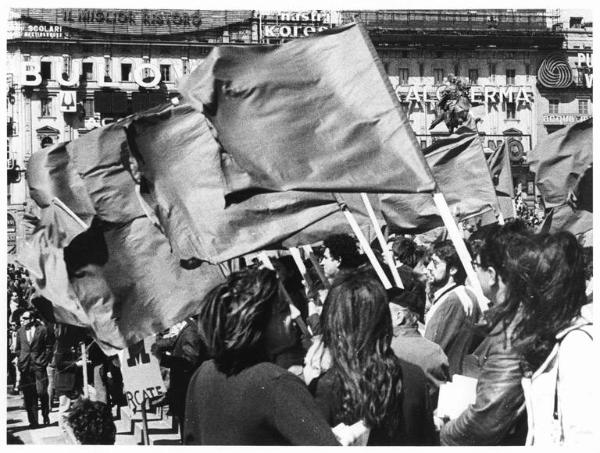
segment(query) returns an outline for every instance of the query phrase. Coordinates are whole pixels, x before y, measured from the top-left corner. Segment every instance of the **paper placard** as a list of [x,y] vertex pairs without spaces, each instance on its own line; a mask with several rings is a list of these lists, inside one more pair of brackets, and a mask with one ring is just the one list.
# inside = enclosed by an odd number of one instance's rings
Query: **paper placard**
[[128,405],[134,412],[140,410],[144,401],[156,398],[167,392],[162,378],[159,363],[156,357],[150,353],[151,347],[155,340],[155,336],[153,335],[136,344],[119,352],[119,356],[124,386],[124,390]]
[[451,419],[457,418],[469,405],[474,403],[476,399],[476,395],[477,379],[461,375],[454,374],[452,378],[452,382],[445,383],[440,386],[437,412],[437,416],[442,418],[447,417]]

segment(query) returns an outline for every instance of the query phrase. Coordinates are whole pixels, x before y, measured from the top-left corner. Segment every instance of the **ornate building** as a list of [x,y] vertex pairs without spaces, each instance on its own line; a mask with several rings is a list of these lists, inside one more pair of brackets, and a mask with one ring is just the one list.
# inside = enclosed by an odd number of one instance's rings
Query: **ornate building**
[[[557,16],[544,10],[501,10],[253,11],[102,9],[22,9],[10,10],[8,29],[7,78],[9,252],[17,252],[24,235],[20,221],[28,199],[23,173],[33,151],[59,142],[72,140],[94,128],[163,102],[177,95],[177,82],[202,61],[214,46],[225,44],[245,45],[278,44],[356,20],[365,24],[396,92],[423,147],[449,132],[442,123],[429,131],[438,94],[450,72],[470,81],[472,102],[480,104],[472,109],[473,114],[483,120],[477,125],[486,147],[493,149],[508,139],[512,153],[514,177],[533,193],[533,177],[528,173],[527,152],[554,127],[591,113],[591,23],[561,28]],[[555,69],[550,58],[563,58],[571,68],[573,82],[563,87],[547,87],[547,79],[541,84],[538,74],[553,81]]]

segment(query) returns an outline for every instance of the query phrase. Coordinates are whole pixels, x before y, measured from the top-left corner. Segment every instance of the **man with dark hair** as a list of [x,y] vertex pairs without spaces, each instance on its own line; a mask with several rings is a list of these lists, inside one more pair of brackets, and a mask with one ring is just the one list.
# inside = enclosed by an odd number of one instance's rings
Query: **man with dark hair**
[[448,358],[450,375],[462,374],[462,362],[472,345],[474,326],[482,315],[475,295],[464,286],[466,273],[451,241],[447,240],[435,244],[433,247],[431,260],[428,266],[429,277],[432,291],[432,305],[425,317],[425,337],[441,346]]
[[417,298],[418,304],[415,309],[421,323],[424,320],[425,302],[426,297],[425,282],[421,280],[415,269],[424,257],[426,252],[424,248],[417,245],[413,239],[406,237],[400,237],[394,241],[392,248],[393,253],[398,265],[397,269],[405,290],[414,294]]
[[439,345],[423,337],[418,330],[418,311],[420,307],[419,297],[413,293],[396,288],[391,288],[388,292],[389,305],[393,328],[393,338],[391,342],[391,346],[396,356],[401,359],[418,366],[423,370],[428,381],[428,386],[432,403],[437,403],[437,395],[440,384],[449,380],[449,366],[448,359]]
[[325,250],[321,262],[325,275],[332,285],[337,281],[343,278],[343,275],[359,266],[362,262],[362,258],[358,251],[356,240],[347,234],[335,234],[327,237],[324,241]]
[[50,424],[49,415],[49,402],[47,366],[53,356],[54,334],[38,322],[32,311],[28,310],[21,315],[21,326],[17,333],[15,352],[18,358],[17,365],[21,375],[20,386],[23,392],[24,402],[28,416],[28,420],[31,428],[38,428],[38,398],[40,402],[44,425]]
[[116,429],[110,409],[105,403],[98,401],[92,401],[88,399],[83,399],[76,402],[67,420],[70,428],[75,438],[79,444],[90,445],[114,445],[116,433]]

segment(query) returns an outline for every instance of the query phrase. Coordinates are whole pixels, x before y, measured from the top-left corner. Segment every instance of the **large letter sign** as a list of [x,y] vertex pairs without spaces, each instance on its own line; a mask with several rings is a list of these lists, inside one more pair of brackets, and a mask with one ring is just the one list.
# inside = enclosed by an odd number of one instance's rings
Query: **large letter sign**
[[158,359],[152,354],[150,354],[150,349],[155,340],[155,336],[150,336],[135,345],[121,351],[119,354],[126,398],[129,406],[135,412],[141,409],[145,400],[150,400],[158,397],[167,392],[161,374]]
[[[159,83],[161,79],[161,75],[155,66],[148,63],[144,63],[135,69],[134,74],[134,79],[137,84],[145,88],[151,88],[155,86]],[[144,70],[149,69],[153,74],[153,79],[149,82],[144,82]]]

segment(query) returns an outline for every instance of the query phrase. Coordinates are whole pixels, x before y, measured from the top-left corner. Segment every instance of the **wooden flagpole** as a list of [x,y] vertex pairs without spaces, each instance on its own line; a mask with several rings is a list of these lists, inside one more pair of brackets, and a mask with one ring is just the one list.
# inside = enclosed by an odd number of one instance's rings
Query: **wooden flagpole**
[[391,253],[387,246],[387,244],[384,237],[367,194],[363,192],[361,193],[361,197],[372,223],[376,233],[376,235],[380,244],[384,258],[388,265],[393,276],[396,287],[404,289],[404,287],[394,261]]
[[385,289],[390,289],[392,285],[382,268],[368,242],[361,230],[356,220],[344,202],[338,200],[338,204],[350,225],[355,235],[358,239],[362,247],[370,261],[373,267],[380,279]]
[[455,221],[451,213],[445,198],[441,192],[433,193],[433,199],[445,225],[448,231],[449,236],[452,241],[469,279],[471,286],[477,297],[479,304],[483,311],[487,309],[487,299],[483,293],[481,286],[472,265],[471,258],[466,246]]

